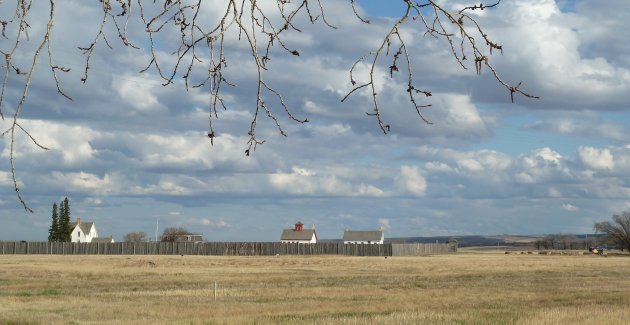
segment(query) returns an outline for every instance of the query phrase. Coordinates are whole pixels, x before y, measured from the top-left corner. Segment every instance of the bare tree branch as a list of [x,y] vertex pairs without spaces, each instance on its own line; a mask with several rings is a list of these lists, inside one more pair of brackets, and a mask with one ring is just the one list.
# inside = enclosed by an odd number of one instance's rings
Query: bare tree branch
[[[496,7],[500,1],[490,5],[481,4],[473,6],[465,7],[458,12],[452,12],[439,5],[435,0],[429,0],[422,4],[408,0],[404,0],[407,7],[405,13],[394,23],[376,51],[367,55],[373,57],[367,82],[358,85],[353,73],[358,63],[363,61],[365,57],[360,58],[350,69],[350,82],[354,87],[342,98],[342,102],[362,88],[370,87],[373,105],[373,112],[367,115],[375,117],[379,126],[384,133],[390,133],[390,125],[383,120],[378,102],[378,95],[376,91],[376,81],[374,73],[379,64],[379,57],[388,55],[382,51],[388,50],[394,40],[399,44],[399,50],[392,55],[392,62],[389,66],[390,77],[399,70],[397,63],[401,55],[405,58],[407,73],[407,91],[410,97],[410,102],[420,118],[427,124],[433,124],[421,114],[421,109],[428,107],[432,104],[419,104],[413,94],[423,94],[427,97],[431,96],[431,92],[427,90],[419,90],[414,84],[411,62],[405,41],[399,32],[400,28],[412,17],[411,21],[421,21],[423,26],[426,30],[425,34],[444,39],[448,42],[454,59],[463,69],[467,69],[465,63],[468,51],[473,56],[477,74],[481,74],[483,65],[488,68],[497,82],[508,90],[511,101],[514,102],[514,94],[517,93],[530,98],[539,98],[520,89],[522,82],[512,85],[504,81],[490,62],[489,57],[494,49],[502,52],[502,46],[490,40],[488,36],[473,17],[467,14],[468,11]],[[464,25],[464,21],[471,22],[479,34],[479,38],[483,39],[487,47],[488,54],[478,45],[477,39]],[[433,18],[430,24],[425,15],[426,7],[432,8]],[[453,27],[461,37],[461,41],[456,45],[454,33],[447,31]]]
[[[15,150],[15,134],[16,128],[23,131],[38,147],[46,150],[48,149],[41,145],[19,124],[19,118],[27,98],[31,83],[31,81],[41,53],[44,47],[49,43],[52,32],[53,23],[55,14],[55,0],[49,0],[50,8],[50,12],[49,19],[47,24],[46,31],[40,44],[33,55],[30,67],[28,70],[26,79],[21,96],[15,110],[11,125],[7,130],[2,133],[2,137],[9,133],[10,139],[10,159],[11,173],[15,191],[18,199],[26,211],[33,212],[28,206],[20,194],[16,173]],[[31,2],[19,1],[22,17],[26,17],[26,15],[30,9]],[[52,64],[52,58],[50,58],[49,63],[53,72],[54,78],[57,83],[57,89],[59,90],[58,80],[57,80],[54,67]],[[15,44],[14,51],[19,45],[20,39],[18,38]],[[26,26],[23,22],[20,26]]]

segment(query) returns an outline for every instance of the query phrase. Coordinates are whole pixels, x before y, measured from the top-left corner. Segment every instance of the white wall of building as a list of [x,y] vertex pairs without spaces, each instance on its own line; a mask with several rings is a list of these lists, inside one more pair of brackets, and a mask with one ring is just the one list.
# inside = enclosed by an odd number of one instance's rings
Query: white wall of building
[[96,230],[96,227],[92,224],[88,233],[85,233],[82,228],[78,225],[74,228],[71,234],[71,241],[74,242],[91,242],[93,238],[98,237],[98,234]]

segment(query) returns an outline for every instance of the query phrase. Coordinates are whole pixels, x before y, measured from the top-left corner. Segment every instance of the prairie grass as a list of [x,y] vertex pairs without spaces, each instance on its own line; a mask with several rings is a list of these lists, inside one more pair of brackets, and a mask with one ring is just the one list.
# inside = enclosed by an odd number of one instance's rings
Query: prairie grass
[[[169,256],[0,256],[0,324],[261,324],[579,324],[626,324],[630,318],[630,257],[509,255],[486,253],[465,253],[422,257],[388,257],[296,256],[260,257]],[[215,301],[215,280],[219,284]]]

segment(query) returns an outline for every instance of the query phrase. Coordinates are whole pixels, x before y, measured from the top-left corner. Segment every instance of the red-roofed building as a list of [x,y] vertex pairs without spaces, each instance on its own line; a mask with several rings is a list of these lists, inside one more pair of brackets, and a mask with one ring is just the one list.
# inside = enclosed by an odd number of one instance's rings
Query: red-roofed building
[[317,243],[317,236],[314,227],[311,229],[304,229],[302,222],[298,222],[293,229],[284,229],[281,236],[281,243]]

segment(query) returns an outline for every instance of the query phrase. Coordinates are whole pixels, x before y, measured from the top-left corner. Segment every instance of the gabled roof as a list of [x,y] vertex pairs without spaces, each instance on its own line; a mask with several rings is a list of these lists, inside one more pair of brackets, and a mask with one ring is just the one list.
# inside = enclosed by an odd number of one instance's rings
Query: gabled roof
[[305,229],[301,231],[297,231],[293,229],[284,229],[281,236],[281,240],[306,240],[310,241],[313,237],[317,238],[315,231],[315,229]]
[[379,241],[383,239],[383,230],[368,231],[364,231],[344,230],[343,241],[361,242],[365,242],[370,241],[374,242]]
[[[92,222],[80,222],[79,227],[83,233],[90,233],[91,230],[94,225],[94,223]],[[73,230],[76,228],[77,224],[78,223],[74,222],[70,225]]]

